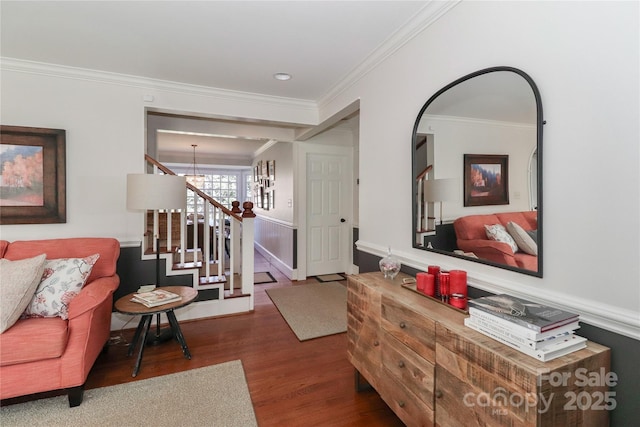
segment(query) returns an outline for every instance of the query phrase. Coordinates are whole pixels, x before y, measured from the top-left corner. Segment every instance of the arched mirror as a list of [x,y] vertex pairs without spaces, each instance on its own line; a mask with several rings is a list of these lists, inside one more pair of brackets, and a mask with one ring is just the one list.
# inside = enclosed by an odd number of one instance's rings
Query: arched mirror
[[542,136],[543,118],[540,94],[533,80],[523,71],[510,67],[494,67],[472,73],[453,82],[435,93],[420,110],[414,126],[412,143],[413,191],[413,247],[461,258],[542,278]]

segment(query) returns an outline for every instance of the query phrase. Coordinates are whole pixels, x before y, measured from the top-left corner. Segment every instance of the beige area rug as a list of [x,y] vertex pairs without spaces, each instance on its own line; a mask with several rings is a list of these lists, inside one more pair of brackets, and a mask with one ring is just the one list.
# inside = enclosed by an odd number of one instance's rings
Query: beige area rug
[[266,289],[267,293],[280,312],[283,317],[299,340],[303,341],[319,337],[345,332],[347,328],[347,306],[346,302],[347,288],[338,282],[323,283],[300,285],[295,285],[290,287]]
[[257,426],[256,420],[241,361],[237,360],[221,364],[114,386],[85,390],[83,404],[69,409],[67,396],[61,396],[2,407],[0,411],[0,423],[3,427],[24,426],[70,427],[109,426],[125,427],[130,426],[171,426],[198,427],[202,426],[231,427]]

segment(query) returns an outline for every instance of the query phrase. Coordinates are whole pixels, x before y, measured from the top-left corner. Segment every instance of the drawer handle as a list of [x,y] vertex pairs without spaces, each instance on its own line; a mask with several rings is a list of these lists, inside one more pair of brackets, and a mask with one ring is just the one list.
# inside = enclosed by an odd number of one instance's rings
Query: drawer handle
[[437,390],[435,393],[435,397],[438,398],[442,398],[443,394],[441,390]]
[[403,329],[407,327],[406,326],[405,322],[400,322],[399,325],[399,327]]
[[377,340],[376,339],[373,343],[373,344],[375,347],[379,346],[379,341]]
[[398,404],[400,408],[404,408],[405,404],[405,402],[403,401],[399,401]]
[[398,365],[400,368],[404,368],[405,367],[405,363],[403,361],[399,361],[398,364]]

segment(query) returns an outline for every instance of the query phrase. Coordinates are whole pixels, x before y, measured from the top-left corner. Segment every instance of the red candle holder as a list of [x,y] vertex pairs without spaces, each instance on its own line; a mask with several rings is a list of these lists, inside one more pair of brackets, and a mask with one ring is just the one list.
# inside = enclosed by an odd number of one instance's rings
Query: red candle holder
[[449,304],[462,310],[466,310],[467,306],[467,300],[466,296],[458,293],[454,293],[450,295]]
[[439,280],[440,270],[440,266],[430,265],[427,271],[428,273],[433,275],[435,280],[434,287],[435,285],[434,297],[440,297]]
[[449,270],[450,280],[450,288],[449,290],[450,294],[461,294],[466,297],[468,295],[467,288],[467,272],[462,270]]
[[427,276],[428,273],[422,272],[420,272],[416,274],[416,289],[419,291],[423,292],[426,284]]
[[439,276],[439,283],[440,297],[442,301],[448,301],[450,293],[450,274],[447,272],[441,272]]

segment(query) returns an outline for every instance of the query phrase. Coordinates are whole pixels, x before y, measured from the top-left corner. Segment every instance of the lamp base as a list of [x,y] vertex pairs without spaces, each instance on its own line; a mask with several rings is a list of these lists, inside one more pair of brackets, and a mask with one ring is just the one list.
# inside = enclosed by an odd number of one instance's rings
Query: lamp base
[[170,340],[173,338],[173,333],[170,327],[162,329],[160,327],[160,312],[156,316],[156,330],[154,336],[147,337],[146,344],[154,346],[161,344]]
[[147,337],[146,344],[152,346],[156,346],[171,340],[173,338],[173,334],[170,328],[166,328],[161,330],[152,336]]

